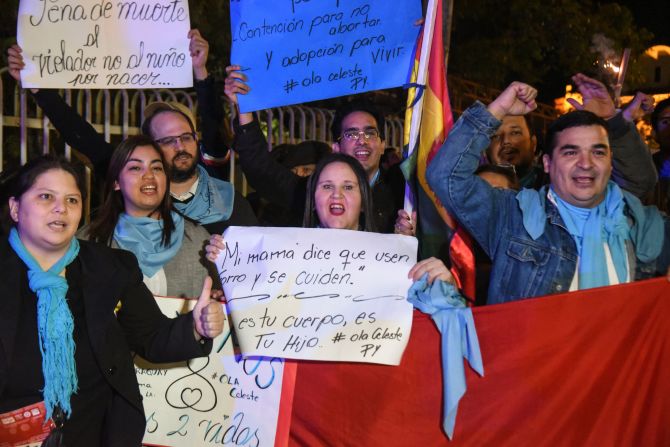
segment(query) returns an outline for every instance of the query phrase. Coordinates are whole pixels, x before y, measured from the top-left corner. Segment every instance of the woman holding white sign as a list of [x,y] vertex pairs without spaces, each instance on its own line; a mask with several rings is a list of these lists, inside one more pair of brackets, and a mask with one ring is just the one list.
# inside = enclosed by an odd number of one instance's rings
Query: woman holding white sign
[[104,243],[114,248],[122,248],[132,252],[138,259],[145,283],[154,295],[167,296],[193,297],[198,295],[203,279],[208,276],[219,277],[208,269],[213,268],[201,255],[203,247],[210,234],[202,227],[173,209],[169,191],[170,187],[163,153],[154,141],[145,136],[132,136],[125,140],[117,147],[112,155],[107,173],[102,204],[90,226],[82,231],[91,240]]
[[220,303],[210,301],[211,279],[205,281],[193,312],[170,319],[162,314],[151,294],[142,281],[142,275],[135,258],[130,253],[74,238],[82,213],[83,180],[72,165],[65,160],[51,157],[38,157],[22,168],[9,195],[6,223],[10,225],[9,237],[0,241],[0,281],[4,289],[0,307],[0,391],[0,439],[14,446],[38,442],[48,436],[48,445],[87,446],[139,446],[144,433],[145,418],[131,355],[131,351],[153,362],[173,362],[207,355],[211,349],[211,339],[222,332],[224,318]]
[[[318,164],[308,183],[303,227],[312,227],[368,231],[375,232],[371,190],[364,170],[358,160],[342,153],[333,153],[322,158]],[[416,281],[426,273],[430,284],[436,279],[454,283],[453,277],[442,261],[436,258],[428,258],[417,263],[410,271],[408,276]],[[219,252],[226,247],[221,235],[212,235],[206,249],[208,259],[214,263]]]

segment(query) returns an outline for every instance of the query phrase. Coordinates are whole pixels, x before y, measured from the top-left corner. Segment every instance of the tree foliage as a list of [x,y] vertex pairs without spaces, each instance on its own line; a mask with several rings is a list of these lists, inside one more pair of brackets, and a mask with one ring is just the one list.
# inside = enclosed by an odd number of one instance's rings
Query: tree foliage
[[632,82],[641,76],[634,63],[653,36],[649,31],[636,27],[630,10],[616,3],[602,4],[589,0],[509,0],[503,3],[497,0],[454,0],[454,15],[449,67],[450,73],[493,87],[502,88],[513,80],[525,81],[538,87],[544,100],[563,95],[563,89],[572,74],[579,72],[597,74],[596,61],[603,58],[592,50],[594,35],[603,35],[612,41],[616,65],[625,47],[632,48],[631,64],[626,77]]

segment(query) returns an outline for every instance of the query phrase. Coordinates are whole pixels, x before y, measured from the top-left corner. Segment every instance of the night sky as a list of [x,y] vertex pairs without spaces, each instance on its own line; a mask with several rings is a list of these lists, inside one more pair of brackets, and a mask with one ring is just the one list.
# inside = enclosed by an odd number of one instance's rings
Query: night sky
[[661,44],[670,45],[670,0],[617,0],[616,2],[629,8],[633,14],[638,25],[646,28],[654,34],[654,38],[651,44]]

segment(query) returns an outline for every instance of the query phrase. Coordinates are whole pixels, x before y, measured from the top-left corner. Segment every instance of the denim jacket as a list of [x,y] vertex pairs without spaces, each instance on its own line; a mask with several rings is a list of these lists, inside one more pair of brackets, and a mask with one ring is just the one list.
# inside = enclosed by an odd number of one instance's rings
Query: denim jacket
[[[483,104],[478,102],[467,109],[451,130],[447,139],[428,167],[427,174],[428,183],[446,208],[477,241],[493,261],[488,297],[488,304],[501,303],[531,297],[568,291],[576,270],[578,255],[575,243],[565,226],[557,208],[550,200],[544,200],[547,222],[544,232],[534,240],[525,229],[521,210],[514,191],[494,188],[474,174],[479,162],[481,152],[488,147],[490,139],[501,123],[491,115]],[[629,264],[633,270],[630,275],[637,279],[652,276],[667,267],[670,250],[669,236],[658,242],[663,245],[661,265],[635,264],[634,247],[629,247]],[[670,226],[666,220],[664,229],[667,235]]]

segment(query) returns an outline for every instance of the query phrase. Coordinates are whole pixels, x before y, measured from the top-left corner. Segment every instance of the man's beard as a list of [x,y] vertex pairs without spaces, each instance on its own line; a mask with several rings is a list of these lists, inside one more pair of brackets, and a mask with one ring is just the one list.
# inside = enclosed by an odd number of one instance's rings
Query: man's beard
[[[171,171],[171,181],[178,183],[182,183],[187,181],[191,179],[195,174],[197,168],[197,164],[195,160],[191,157],[191,164],[186,168],[178,168],[175,163],[175,159],[180,156],[186,153],[178,153],[173,157]],[[185,154],[189,155],[190,158],[190,154]]]

